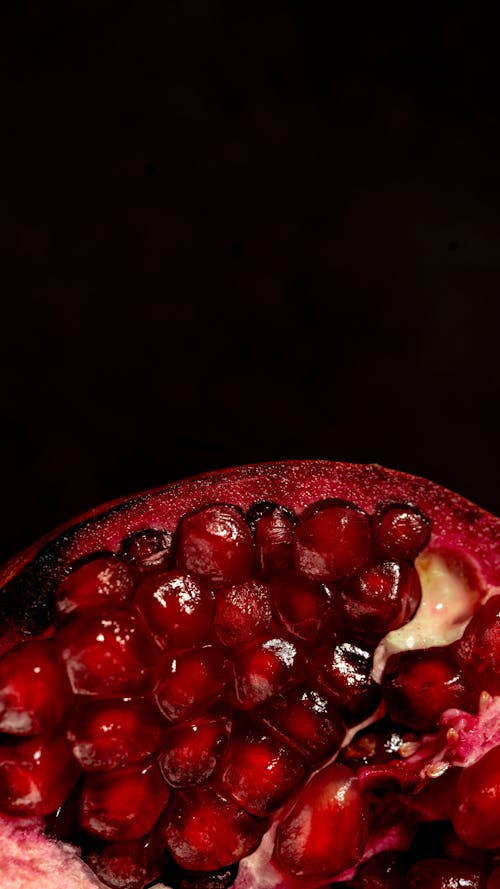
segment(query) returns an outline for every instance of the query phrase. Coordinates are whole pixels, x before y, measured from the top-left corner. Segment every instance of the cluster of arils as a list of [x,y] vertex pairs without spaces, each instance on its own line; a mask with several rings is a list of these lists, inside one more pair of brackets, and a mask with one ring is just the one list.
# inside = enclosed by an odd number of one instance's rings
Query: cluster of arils
[[[378,683],[372,678],[373,654],[381,639],[411,621],[422,599],[415,559],[430,540],[431,522],[418,508],[406,503],[383,503],[371,516],[351,502],[330,499],[315,502],[298,516],[290,509],[270,502],[256,502],[246,513],[232,504],[212,503],[183,515],[174,532],[148,528],[126,536],[117,552],[95,552],[74,563],[56,590],[54,633],[16,645],[0,662],[0,809],[9,816],[45,816],[49,833],[79,845],[87,862],[106,885],[119,889],[141,889],[159,877],[183,887],[227,887],[234,879],[234,865],[254,851],[270,827],[274,830],[272,864],[293,885],[323,885],[356,866],[372,841],[373,853],[385,847],[372,836],[388,836],[398,821],[411,833],[405,851],[381,851],[362,863],[349,885],[356,887],[483,887],[496,866],[496,847],[500,845],[500,747],[494,747],[468,769],[444,768],[437,807],[428,787],[417,783],[414,762],[447,711],[477,714],[480,693],[500,693],[500,597],[491,598],[472,618],[461,641],[452,645],[402,651],[389,657]],[[437,863],[422,852],[421,833],[430,819],[436,828]],[[498,874],[490,877],[489,888],[499,886]]]

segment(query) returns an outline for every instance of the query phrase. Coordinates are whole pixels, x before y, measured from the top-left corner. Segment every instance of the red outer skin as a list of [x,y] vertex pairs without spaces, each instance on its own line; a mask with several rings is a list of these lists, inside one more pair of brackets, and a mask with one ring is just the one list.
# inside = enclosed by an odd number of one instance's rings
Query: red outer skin
[[[106,549],[116,551],[124,537],[135,531],[150,527],[174,530],[181,515],[201,505],[217,501],[236,504],[245,509],[257,500],[272,500],[299,512],[313,501],[329,497],[349,499],[370,513],[383,501],[411,502],[421,509],[432,519],[433,531],[428,550],[445,548],[469,555],[475,563],[483,585],[494,588],[500,585],[500,520],[461,497],[430,481],[373,464],[346,464],[327,461],[286,461],[237,467],[205,474],[151,490],[143,494],[119,499],[97,508],[51,532],[0,568],[0,589],[23,570],[49,542],[58,542],[56,558],[47,570],[64,572],[69,563],[91,552]],[[12,626],[0,649],[6,649],[21,637]]]

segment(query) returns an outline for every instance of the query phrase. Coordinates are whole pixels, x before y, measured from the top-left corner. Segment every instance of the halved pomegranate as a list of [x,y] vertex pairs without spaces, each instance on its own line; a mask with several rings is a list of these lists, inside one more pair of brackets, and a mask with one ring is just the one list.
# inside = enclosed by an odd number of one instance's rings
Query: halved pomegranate
[[244,467],[198,477],[103,507],[46,537],[0,570],[0,868],[3,889],[65,889],[170,887],[176,889],[315,889],[330,886],[385,889],[498,885],[500,860],[500,520],[433,483],[379,467],[307,461]]

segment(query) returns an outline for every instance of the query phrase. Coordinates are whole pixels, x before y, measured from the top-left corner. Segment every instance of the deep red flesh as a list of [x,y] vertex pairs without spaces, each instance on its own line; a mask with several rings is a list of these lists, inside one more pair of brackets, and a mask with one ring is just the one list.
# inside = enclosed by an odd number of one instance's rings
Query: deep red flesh
[[[372,676],[374,648],[382,637],[410,621],[421,601],[420,581],[411,563],[423,547],[439,543],[440,492],[418,496],[418,484],[392,484],[370,467],[361,484],[354,471],[349,483],[316,485],[316,501],[286,487],[300,487],[292,463],[288,481],[270,473],[271,484],[256,497],[245,473],[197,502],[184,490],[175,519],[146,519],[147,510],[132,505],[124,523],[95,520],[65,539],[55,596],[56,622],[43,641],[20,642],[0,662],[0,809],[10,816],[44,814],[50,831],[80,844],[87,862],[110,889],[142,889],[159,877],[176,888],[223,889],[232,884],[238,862],[255,851],[273,822],[267,868],[249,884],[242,870],[241,889],[261,889],[271,873],[282,876],[269,889],[323,886],[340,877],[354,887],[419,886],[429,867],[422,852],[381,852],[390,835],[397,850],[409,847],[420,822],[444,819],[454,840],[442,845],[429,887],[451,889],[458,874],[474,889],[494,888],[495,850],[500,847],[500,746],[492,748],[465,769],[451,769],[434,784],[422,768],[435,754],[442,712],[463,711],[475,720],[481,690],[495,695],[500,655],[500,596],[479,608],[487,587],[500,588],[500,564],[481,513],[462,501],[453,504],[455,526],[445,523],[441,547],[448,561],[461,558],[467,580],[479,578],[474,616],[457,644],[395,654],[387,663],[381,688]],[[13,581],[21,602],[39,569],[27,564],[25,590]],[[459,844],[475,847],[477,860],[454,855]],[[359,730],[349,728],[373,718],[375,723]],[[418,764],[422,743],[429,752]],[[368,859],[352,874],[364,854]],[[469,559],[479,558],[479,571]]]
[[445,647],[420,650],[406,651],[390,657],[387,663],[382,684],[384,700],[389,714],[394,719],[414,729],[422,731],[432,731],[438,723],[442,713],[449,709],[456,709],[474,712],[478,704],[478,693],[466,683],[451,651]]
[[500,595],[492,597],[472,619],[466,629],[461,640],[457,645],[457,655],[464,671],[474,685],[480,690],[485,690],[494,695],[500,695]]
[[367,562],[355,576],[344,587],[343,603],[351,632],[369,642],[377,642],[390,631],[398,629],[409,621],[416,611],[421,599],[421,590],[417,572],[411,565],[394,559],[379,561]]
[[65,672],[59,660],[53,643],[49,641],[37,641],[33,640],[12,649],[0,662],[0,732],[12,735],[27,736],[45,731],[59,724],[68,710],[71,700],[70,686]]
[[375,549],[380,556],[404,560],[412,562],[429,541],[431,530],[431,523],[428,517],[417,508],[408,504],[386,504],[376,511],[373,522]]
[[358,861],[366,840],[367,828],[367,803],[363,796],[356,774],[347,766],[335,763],[316,774],[303,789],[291,811],[279,826],[276,847],[276,856],[281,865],[294,876],[301,879],[328,879],[350,867]]
[[140,763],[128,766],[123,769],[90,773],[85,776],[80,797],[79,822],[86,831],[105,840],[134,840],[142,837],[151,830],[164,809],[169,797],[169,790],[167,785],[162,779],[157,765],[154,760],[145,760]]
[[90,696],[86,698],[82,696],[76,703],[69,715],[66,724],[66,735],[76,759],[84,770],[91,771],[112,769],[142,760],[154,752],[157,747],[160,736],[160,718],[156,710],[149,704],[139,699],[97,700]]
[[181,649],[202,643],[209,634],[213,620],[214,600],[213,593],[201,582],[190,576],[173,571],[147,576],[140,584],[134,600],[134,605],[142,616],[151,633],[160,646],[171,649]]
[[125,563],[112,554],[106,554],[84,562],[81,566],[76,566],[58,588],[56,599],[56,608],[64,616],[76,611],[80,612],[85,609],[116,608],[126,607],[133,596],[135,585],[132,573]]
[[467,845],[482,848],[500,848],[500,746],[496,746],[461,774],[458,783],[453,819],[453,825],[458,835]]
[[377,854],[360,866],[353,882],[353,889],[402,889],[404,878],[409,865],[403,854],[389,851]]

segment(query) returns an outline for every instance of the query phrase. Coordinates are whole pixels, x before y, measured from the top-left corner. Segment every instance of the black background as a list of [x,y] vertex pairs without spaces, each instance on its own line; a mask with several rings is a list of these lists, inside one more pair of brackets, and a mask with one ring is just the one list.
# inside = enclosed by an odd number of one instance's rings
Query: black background
[[351,4],[210,2],[192,0],[68,2],[60,5],[3,0],[0,6],[1,123],[0,153],[1,409],[1,556],[10,554],[56,524],[97,503],[202,470],[275,458],[312,457],[378,462],[432,477],[492,510],[500,510],[497,420],[499,407],[500,155],[496,30],[473,3],[403,4],[355,2]]

